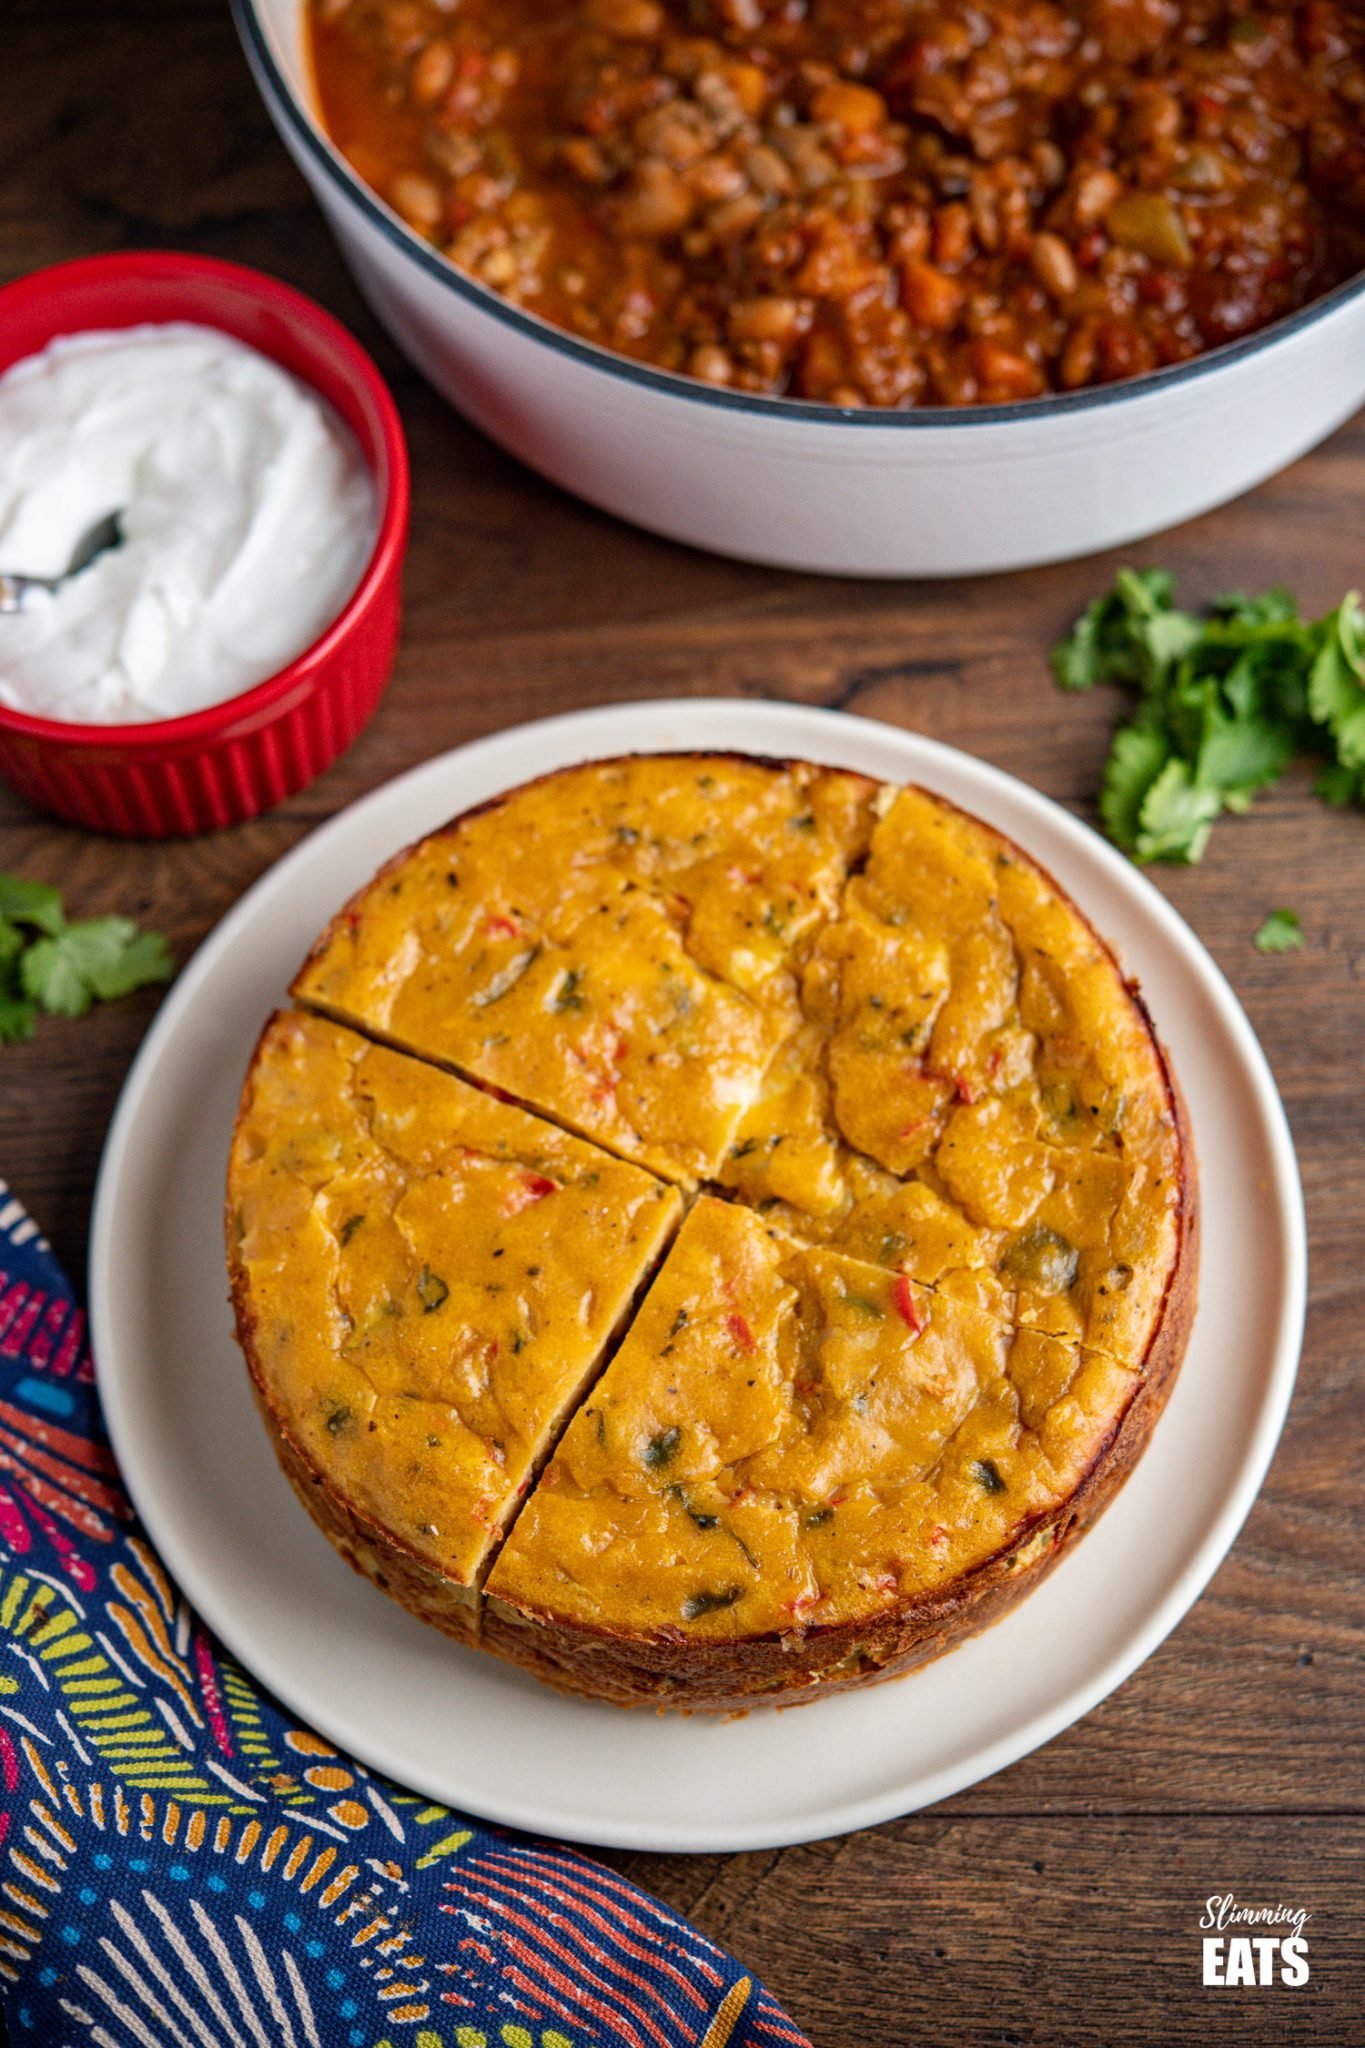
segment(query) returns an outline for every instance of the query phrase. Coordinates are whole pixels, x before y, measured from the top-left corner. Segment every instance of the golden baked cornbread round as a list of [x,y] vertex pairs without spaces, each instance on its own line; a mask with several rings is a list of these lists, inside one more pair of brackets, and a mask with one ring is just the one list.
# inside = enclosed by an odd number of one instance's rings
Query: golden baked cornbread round
[[1141,1451],[1178,1370],[1192,1316],[1197,1262],[1196,1171],[1178,1090],[1136,992],[1076,906],[1017,846],[937,797],[835,770],[728,756],[657,756],[569,768],[466,815],[391,861],[323,934],[257,1047],[228,1170],[229,1259],[238,1331],[268,1428],[299,1496],[347,1558],[419,1615],[566,1688],[623,1703],[728,1710],[883,1678],[928,1659],[1020,1598],[1110,1497]]

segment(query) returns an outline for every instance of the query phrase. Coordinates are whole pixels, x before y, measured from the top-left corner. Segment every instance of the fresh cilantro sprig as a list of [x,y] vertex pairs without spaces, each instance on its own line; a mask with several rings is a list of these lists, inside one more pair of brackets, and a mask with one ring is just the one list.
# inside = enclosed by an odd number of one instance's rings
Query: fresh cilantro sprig
[[19,1043],[31,1038],[39,1012],[80,1018],[97,1001],[113,1000],[146,985],[170,980],[175,967],[164,939],[141,930],[132,920],[119,916],[67,922],[60,892],[54,887],[0,872],[0,1043]]
[[1256,597],[1229,594],[1197,614],[1176,607],[1172,575],[1164,571],[1123,569],[1110,592],[1092,603],[1051,655],[1059,685],[1078,692],[1101,682],[1128,685],[1139,697],[1134,717],[1116,731],[1104,774],[1099,811],[1108,836],[1138,861],[1198,862],[1221,812],[1245,812],[1258,792],[1279,780],[1295,757],[1308,752],[1326,758],[1317,792],[1333,803],[1365,802],[1365,613],[1355,592],[1322,619],[1305,622],[1291,594],[1278,588]]

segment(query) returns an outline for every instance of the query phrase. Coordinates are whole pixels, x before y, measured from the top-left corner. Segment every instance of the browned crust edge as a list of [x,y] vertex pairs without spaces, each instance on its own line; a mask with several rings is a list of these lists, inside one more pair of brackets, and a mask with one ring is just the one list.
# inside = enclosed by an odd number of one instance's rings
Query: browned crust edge
[[478,1643],[481,1623],[480,1596],[475,1588],[435,1569],[395,1535],[361,1513],[329,1482],[284,1426],[253,1371],[252,1384],[257,1406],[268,1430],[282,1471],[311,1519],[350,1566],[418,1618],[467,1644]]
[[[468,1608],[474,1599],[471,1587],[451,1574],[437,1573],[404,1539],[354,1508],[296,1440],[268,1384],[256,1339],[258,1318],[251,1300],[248,1275],[239,1255],[233,1214],[236,1159],[241,1126],[253,1103],[257,1070],[270,1032],[287,1011],[276,1011],[267,1019],[255,1043],[244,1083],[230,1149],[224,1217],[230,1297],[236,1338],[246,1364],[253,1395],[283,1471],[312,1518],[352,1565],[373,1579],[419,1613],[449,1603]],[[415,1595],[412,1603],[395,1589],[400,1581],[411,1584]]]
[[[1031,867],[1075,914],[1123,981],[1158,1059],[1176,1131],[1181,1174],[1177,1250],[1137,1391],[1079,1485],[1055,1509],[1020,1526],[1008,1545],[960,1579],[871,1619],[732,1642],[691,1642],[678,1630],[649,1637],[562,1623],[547,1615],[513,1609],[436,1570],[390,1531],[358,1512],[301,1450],[265,1388],[254,1343],[254,1321],[234,1247],[229,1257],[237,1331],[257,1400],[286,1476],[315,1521],[348,1562],[421,1619],[525,1669],[555,1688],[628,1706],[728,1713],[763,1704],[798,1704],[837,1689],[871,1684],[909,1673],[1002,1617],[1044,1578],[1068,1547],[1102,1514],[1140,1458],[1174,1386],[1188,1343],[1196,1308],[1200,1214],[1197,1165],[1186,1103],[1136,980],[1126,977],[1117,954],[1070,894],[1038,860],[988,822],[922,785],[908,785],[957,813]],[[672,754],[618,756],[574,766],[599,767],[627,759],[739,760],[780,770],[811,766],[878,781],[835,765],[748,755],[735,750],[680,750]],[[413,845],[399,851],[338,911],[310,950],[290,989],[295,998],[303,975],[373,888],[411,855]],[[565,772],[555,769],[486,800],[414,843],[423,844]]]

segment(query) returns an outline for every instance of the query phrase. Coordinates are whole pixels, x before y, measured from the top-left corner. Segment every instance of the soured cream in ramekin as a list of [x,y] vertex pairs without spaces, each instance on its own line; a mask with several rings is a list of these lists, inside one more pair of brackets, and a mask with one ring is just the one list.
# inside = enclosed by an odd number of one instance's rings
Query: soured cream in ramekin
[[213,328],[173,322],[62,337],[0,376],[0,570],[43,578],[62,574],[80,538],[106,514],[119,511],[124,541],[53,593],[31,591],[19,613],[0,616],[0,702],[23,712],[72,723],[121,724],[179,717],[236,696],[284,667],[322,634],[354,591],[373,547],[376,523],[375,486],[352,435],[321,400],[267,357]]

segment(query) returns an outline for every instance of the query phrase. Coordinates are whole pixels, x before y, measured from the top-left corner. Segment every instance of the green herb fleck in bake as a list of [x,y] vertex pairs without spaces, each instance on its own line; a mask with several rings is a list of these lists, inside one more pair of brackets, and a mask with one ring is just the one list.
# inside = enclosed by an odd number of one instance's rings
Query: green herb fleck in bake
[[1066,1293],[1074,1283],[1079,1265],[1079,1254],[1075,1246],[1058,1232],[1043,1224],[1036,1224],[1011,1240],[999,1260],[1000,1269],[1009,1279],[1047,1294]]
[[524,976],[539,956],[541,948],[536,944],[517,955],[492,977],[486,987],[471,998],[474,1008],[486,1008],[502,1000]]
[[682,1613],[685,1620],[693,1621],[708,1614],[724,1610],[736,1604],[743,1596],[743,1587],[733,1585],[722,1589],[699,1591],[689,1596],[683,1603]]
[[845,1285],[842,1290],[842,1299],[846,1306],[871,1319],[879,1320],[884,1319],[885,1311],[883,1306],[868,1296],[850,1289]]
[[650,1469],[661,1469],[671,1463],[677,1452],[681,1441],[680,1430],[675,1426],[653,1436],[646,1445],[643,1455],[643,1463]]
[[417,1293],[425,1314],[432,1314],[439,1310],[448,1298],[450,1289],[442,1277],[432,1272],[425,1264],[421,1269],[417,1282]]
[[699,1530],[710,1531],[720,1527],[720,1519],[718,1515],[700,1509],[689,1499],[684,1488],[678,1484],[674,1484],[668,1489],[670,1496],[676,1499],[687,1516]]

